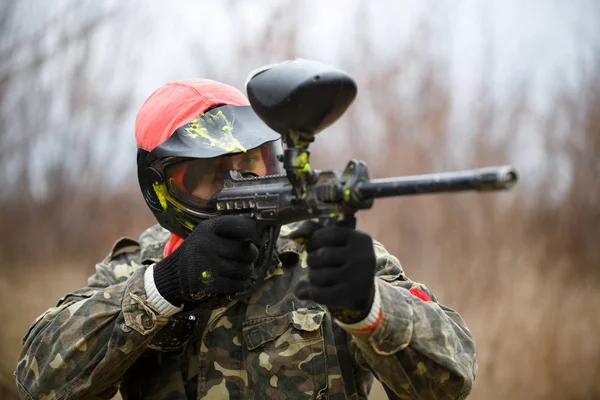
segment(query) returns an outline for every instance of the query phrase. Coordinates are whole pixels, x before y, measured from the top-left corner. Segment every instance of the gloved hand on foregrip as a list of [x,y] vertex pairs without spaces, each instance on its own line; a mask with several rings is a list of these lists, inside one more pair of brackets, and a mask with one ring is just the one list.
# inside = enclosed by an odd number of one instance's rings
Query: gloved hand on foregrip
[[362,320],[368,315],[374,300],[376,259],[371,237],[367,234],[343,226],[319,227],[315,222],[306,222],[290,237],[294,239],[308,237],[306,244],[308,270],[308,282],[302,282],[296,289],[296,296],[301,299],[309,299],[327,306],[329,310],[336,319],[345,324],[352,324]]
[[154,281],[159,293],[171,304],[177,306],[187,302],[198,302],[217,295],[234,295],[250,291],[253,285],[254,264],[259,254],[258,248],[253,242],[258,235],[256,221],[242,216],[221,216],[202,221],[175,251],[167,257],[154,265]]

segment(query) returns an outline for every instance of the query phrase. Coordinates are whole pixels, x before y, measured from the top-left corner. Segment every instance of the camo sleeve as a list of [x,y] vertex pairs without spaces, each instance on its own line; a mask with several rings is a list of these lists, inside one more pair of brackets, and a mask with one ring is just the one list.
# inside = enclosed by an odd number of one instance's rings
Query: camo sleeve
[[15,373],[18,391],[23,399],[90,398],[110,399],[116,392],[121,377],[144,350],[156,331],[165,323],[146,303],[143,275],[145,268],[134,262],[130,254],[125,254],[96,265],[96,274],[89,278],[87,287],[75,291],[62,298],[55,307],[48,310],[36,319],[23,341],[23,345]]
[[470,393],[477,370],[474,339],[463,320],[456,311],[440,303],[425,286],[411,281],[406,276],[397,258],[387,252],[380,243],[375,242],[378,276],[377,282],[381,300],[381,319],[374,331],[368,334],[352,333],[353,338],[351,350],[359,366],[372,371],[377,379],[386,387],[386,391],[393,391],[400,399],[436,399],[440,398],[463,399]]

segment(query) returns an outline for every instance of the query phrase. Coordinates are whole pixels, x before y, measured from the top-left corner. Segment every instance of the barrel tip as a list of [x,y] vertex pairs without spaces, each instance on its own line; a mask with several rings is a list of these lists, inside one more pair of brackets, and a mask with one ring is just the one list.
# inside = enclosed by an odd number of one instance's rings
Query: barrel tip
[[499,181],[505,189],[509,189],[516,185],[518,181],[518,175],[516,171],[513,167],[509,166],[504,166],[499,172]]

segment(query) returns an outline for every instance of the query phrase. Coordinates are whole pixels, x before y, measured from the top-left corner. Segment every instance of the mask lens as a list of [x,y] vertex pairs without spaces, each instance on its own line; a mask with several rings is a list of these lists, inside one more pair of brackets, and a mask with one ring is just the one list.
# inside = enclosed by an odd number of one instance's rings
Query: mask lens
[[228,170],[236,170],[247,176],[262,176],[281,173],[280,163],[276,159],[277,155],[281,153],[279,142],[265,144],[260,147],[245,152],[208,159],[197,159],[179,162],[166,167],[167,186],[170,194],[179,200],[196,208],[205,209],[207,201],[217,192],[222,189],[225,175]]

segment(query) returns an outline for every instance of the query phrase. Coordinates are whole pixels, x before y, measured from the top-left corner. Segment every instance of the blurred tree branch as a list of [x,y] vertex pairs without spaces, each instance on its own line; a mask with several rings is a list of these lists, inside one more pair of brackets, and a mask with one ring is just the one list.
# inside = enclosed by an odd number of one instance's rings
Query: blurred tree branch
[[[426,172],[510,162],[516,152],[541,151],[547,161],[537,175],[523,175],[517,189],[508,194],[428,196],[380,201],[371,211],[359,215],[359,227],[370,232],[400,258],[411,278],[425,282],[443,302],[457,309],[465,317],[479,343],[480,373],[473,398],[560,398],[586,399],[600,397],[600,389],[594,380],[600,368],[600,349],[595,338],[600,322],[593,310],[600,305],[598,290],[600,250],[596,243],[600,233],[600,85],[600,54],[576,91],[557,93],[550,115],[537,114],[530,104],[532,87],[524,80],[515,83],[516,90],[505,105],[498,102],[489,86],[493,67],[484,63],[465,126],[457,126],[452,118],[457,106],[449,81],[448,60],[428,49],[440,40],[440,33],[427,21],[417,24],[407,48],[390,39],[385,54],[378,54],[368,33],[379,22],[370,15],[371,3],[359,2],[341,40],[339,66],[350,71],[359,83],[359,97],[347,115],[334,126],[335,130],[317,138],[313,160],[329,168],[341,168],[349,157],[366,159],[375,177]],[[113,190],[106,189],[111,165],[123,166],[119,157],[101,152],[100,147],[110,148],[130,100],[128,90],[101,97],[115,75],[133,74],[133,68],[116,68],[113,63],[133,45],[112,23],[115,13],[90,13],[69,4],[68,12],[86,14],[77,27],[68,31],[59,18],[12,45],[0,45],[0,182],[5,190],[0,195],[0,261],[3,271],[30,271],[28,285],[33,291],[42,283],[71,276],[70,265],[84,276],[118,236],[134,236],[154,221],[144,205],[135,182]],[[222,67],[207,57],[197,57],[197,69],[208,77],[241,84],[251,67],[311,53],[300,45],[305,23],[301,16],[308,3],[284,0],[265,6],[269,22],[251,36],[246,28],[247,2],[228,1],[227,15],[240,30],[232,46],[233,62]],[[17,0],[8,0],[0,6],[0,37],[9,37]],[[94,57],[108,43],[97,43],[94,36],[107,25],[111,58],[93,65]],[[212,43],[202,36],[192,45],[191,53],[203,55]],[[541,148],[527,148],[517,139],[536,134]],[[41,44],[46,27],[53,32],[56,48]],[[48,184],[47,195],[34,197],[31,187]],[[21,45],[33,54],[29,59],[17,57]],[[7,293],[11,302],[28,294]],[[54,300],[44,299],[36,307],[49,307]],[[61,276],[54,267],[67,264]],[[42,162],[43,176],[33,173]],[[9,383],[12,371],[1,374]],[[4,66],[18,58],[17,65]]]

